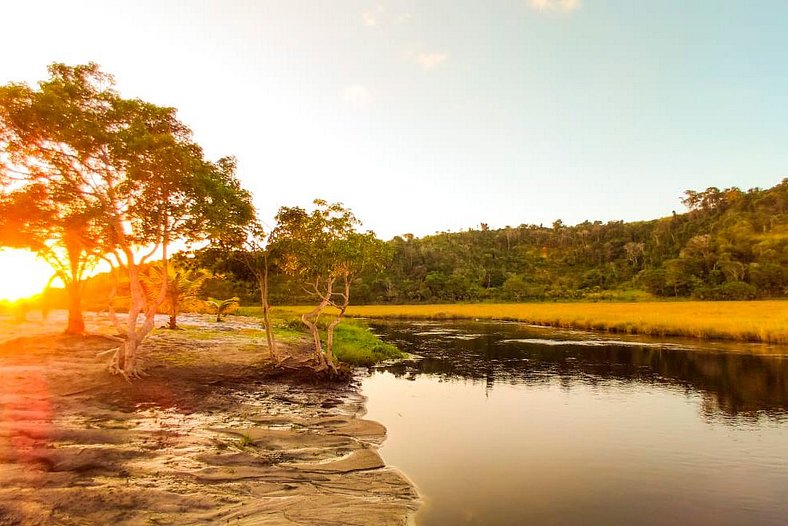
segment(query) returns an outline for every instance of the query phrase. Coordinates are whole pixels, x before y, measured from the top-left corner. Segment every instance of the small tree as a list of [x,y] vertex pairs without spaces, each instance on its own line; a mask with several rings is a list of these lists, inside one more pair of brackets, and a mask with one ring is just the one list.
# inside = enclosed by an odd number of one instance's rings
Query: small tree
[[[388,256],[388,247],[370,231],[363,233],[356,231],[360,223],[353,214],[339,203],[330,204],[320,199],[314,201],[316,209],[310,213],[299,207],[281,207],[276,217],[277,225],[271,235],[272,251],[277,255],[281,268],[287,273],[302,279],[306,290],[317,299],[318,303],[313,310],[302,315],[301,319],[310,331],[316,358],[319,368],[336,371],[333,349],[333,334],[336,327],[341,321],[350,302],[351,286],[363,271],[382,268]],[[327,326],[325,353],[318,328],[318,320],[328,306],[336,307],[337,312]]]
[[237,256],[254,276],[259,288],[267,341],[272,360],[278,363],[283,359],[279,355],[273,331],[270,315],[269,290],[269,273],[270,269],[268,240],[260,224],[254,223],[249,230],[244,243],[243,250],[237,252]]
[[230,272],[244,280],[254,279],[259,289],[264,323],[269,351],[274,362],[279,363],[284,359],[279,354],[270,317],[269,288],[269,276],[271,268],[270,248],[267,236],[258,221],[252,221],[234,237],[226,237],[215,244],[198,251],[198,261],[216,271]]
[[232,297],[224,300],[212,298],[210,298],[204,302],[216,312],[216,322],[220,322],[223,321],[222,317],[239,306],[240,300],[238,297]]
[[203,283],[211,276],[206,270],[188,270],[172,264],[168,265],[166,272],[162,264],[151,264],[141,278],[148,292],[148,296],[153,300],[157,292],[161,289],[163,279],[167,280],[165,299],[163,305],[169,317],[167,328],[171,330],[178,330],[177,317],[183,308],[195,303]]

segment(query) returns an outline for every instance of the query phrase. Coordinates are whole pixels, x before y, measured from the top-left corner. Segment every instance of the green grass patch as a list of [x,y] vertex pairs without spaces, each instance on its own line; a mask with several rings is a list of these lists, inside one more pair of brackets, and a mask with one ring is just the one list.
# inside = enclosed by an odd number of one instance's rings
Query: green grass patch
[[[388,360],[403,358],[407,356],[394,346],[384,342],[371,332],[366,324],[359,320],[344,319],[341,324],[336,327],[334,333],[333,352],[339,361],[356,366],[367,366]],[[271,310],[272,323],[276,339],[287,342],[295,342],[308,337],[307,329],[300,319],[301,313],[311,309],[311,307],[278,307]],[[242,307],[235,314],[262,318],[262,307]],[[331,320],[331,316],[321,319],[318,323],[323,341],[325,342],[325,326]]]
[[367,366],[388,360],[405,358],[405,354],[396,347],[381,340],[369,330],[367,326],[357,321],[346,321],[336,327],[334,334],[334,355],[342,362],[358,366]]

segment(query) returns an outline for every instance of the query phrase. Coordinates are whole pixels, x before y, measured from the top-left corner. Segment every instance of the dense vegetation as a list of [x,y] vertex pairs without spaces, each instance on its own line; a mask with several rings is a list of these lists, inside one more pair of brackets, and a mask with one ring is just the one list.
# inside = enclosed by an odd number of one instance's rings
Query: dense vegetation
[[[631,222],[588,222],[566,227],[559,219],[550,227],[535,225],[490,229],[486,226],[461,232],[445,232],[420,238],[407,234],[388,241],[391,263],[374,275],[362,275],[354,290],[354,302],[368,304],[392,303],[396,304],[495,301],[636,300],[657,297],[677,297],[710,300],[738,300],[785,297],[788,292],[788,178],[770,189],[708,189],[701,192],[687,191],[683,200],[689,212],[649,221]],[[252,302],[256,294],[255,282],[241,264],[229,263],[221,269],[232,281],[212,282],[217,294],[238,295]],[[273,266],[269,293],[273,304],[299,304],[308,300],[302,289]],[[204,259],[215,262],[215,252]]]
[[551,227],[524,225],[515,228],[470,230],[456,233],[442,233],[418,239],[408,235],[394,238],[390,243],[394,251],[393,261],[385,274],[357,289],[357,298],[369,303],[404,303],[503,300],[507,301],[627,298],[621,291],[641,291],[658,296],[687,297],[722,300],[784,297],[788,290],[788,178],[772,188],[748,190],[710,188],[703,192],[688,191],[683,201],[689,212],[644,222],[587,222],[567,227],[558,219]]

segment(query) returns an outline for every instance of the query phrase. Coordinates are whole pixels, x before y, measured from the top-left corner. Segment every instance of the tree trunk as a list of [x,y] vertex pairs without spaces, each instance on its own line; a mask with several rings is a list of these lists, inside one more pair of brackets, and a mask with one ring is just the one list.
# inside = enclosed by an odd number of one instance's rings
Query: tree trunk
[[342,314],[340,313],[329,325],[327,328],[326,358],[327,363],[332,369],[336,370],[335,360],[333,354],[333,333],[335,328],[341,321]]
[[270,307],[268,301],[268,268],[267,255],[265,259],[262,279],[260,284],[261,294],[261,299],[263,311],[263,317],[265,326],[267,342],[272,360],[279,364],[280,360],[277,349],[270,318]]
[[[131,299],[131,303],[124,331],[125,339],[123,344],[116,352],[110,365],[110,372],[121,375],[127,380],[140,377],[143,373],[140,367],[137,352],[143,341],[154,328],[156,312],[165,300],[168,286],[168,279],[163,280],[158,297],[154,300],[149,300],[140,280],[140,265],[135,260],[130,246],[123,246],[127,262],[126,266],[128,274]],[[165,234],[162,244],[162,262],[163,272],[166,276],[168,262],[167,257],[167,238]],[[138,320],[141,313],[145,316],[142,325],[138,328]]]
[[343,299],[343,303],[340,308],[339,312],[335,319],[331,322],[327,328],[326,358],[329,366],[336,371],[336,367],[333,352],[333,335],[335,327],[339,325],[349,304],[350,286],[350,279],[346,276],[344,276],[344,294],[340,294]]
[[68,321],[65,333],[71,335],[82,335],[85,330],[85,326],[81,303],[82,295],[81,284],[78,282],[70,282],[66,285],[68,297]]
[[[168,329],[173,330],[178,330],[177,321],[177,316],[180,309],[179,302],[175,299],[174,295],[170,295],[169,302],[169,313]],[[165,279],[169,279],[167,276]]]
[[[318,329],[316,324],[319,317],[322,312],[329,303],[333,292],[334,277],[327,280],[325,294],[320,296],[321,300],[320,304],[312,311],[301,316],[302,322],[310,329],[316,358],[321,369],[327,368],[328,364],[322,350],[322,346]],[[330,365],[334,369],[333,364]]]
[[309,328],[312,337],[314,350],[315,350],[315,356],[320,368],[325,368],[327,365],[325,357],[323,353],[318,329],[316,323],[312,322],[308,314],[303,314],[301,317],[302,322]]

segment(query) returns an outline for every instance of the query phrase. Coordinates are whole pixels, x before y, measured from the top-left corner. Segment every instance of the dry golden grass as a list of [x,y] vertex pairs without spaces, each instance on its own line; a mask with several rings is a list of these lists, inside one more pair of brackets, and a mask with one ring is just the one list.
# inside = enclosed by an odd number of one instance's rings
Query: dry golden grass
[[[355,306],[348,309],[348,316],[380,318],[449,319],[485,319],[508,320],[567,328],[662,336],[674,336],[788,344],[788,301],[696,302],[696,301],[681,302],[595,303],[474,304],[436,305],[397,305]],[[292,312],[301,311],[300,307],[287,307]]]

